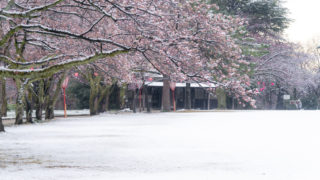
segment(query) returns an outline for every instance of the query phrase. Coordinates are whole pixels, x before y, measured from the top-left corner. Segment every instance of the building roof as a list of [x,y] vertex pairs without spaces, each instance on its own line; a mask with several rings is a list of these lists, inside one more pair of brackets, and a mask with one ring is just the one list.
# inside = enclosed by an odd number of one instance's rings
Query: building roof
[[[190,83],[190,86],[193,87],[200,87],[207,88],[212,87],[210,88],[217,87],[214,84],[210,83],[211,84],[205,83]],[[152,87],[161,87],[163,86],[163,82],[145,82],[145,85]],[[186,83],[176,83],[176,87],[186,87]]]

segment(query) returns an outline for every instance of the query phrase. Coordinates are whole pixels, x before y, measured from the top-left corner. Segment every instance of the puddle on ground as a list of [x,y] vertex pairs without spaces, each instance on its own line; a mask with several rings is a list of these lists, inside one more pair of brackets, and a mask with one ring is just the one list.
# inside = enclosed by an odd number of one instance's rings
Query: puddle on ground
[[71,165],[67,163],[63,162],[60,162],[52,160],[46,160],[30,155],[29,156],[24,154],[20,151],[15,151],[7,149],[7,150],[0,149],[0,169],[13,168],[18,171],[24,169],[24,167],[29,167],[36,166],[41,168],[54,169],[82,169],[80,170],[89,169],[99,169],[101,170],[110,169],[110,167],[102,166],[83,166]]
[[[44,163],[44,161],[32,155],[26,155],[22,152],[28,151],[25,149],[0,149],[0,168],[15,167],[27,165],[40,165]],[[47,160],[46,162],[48,162]]]

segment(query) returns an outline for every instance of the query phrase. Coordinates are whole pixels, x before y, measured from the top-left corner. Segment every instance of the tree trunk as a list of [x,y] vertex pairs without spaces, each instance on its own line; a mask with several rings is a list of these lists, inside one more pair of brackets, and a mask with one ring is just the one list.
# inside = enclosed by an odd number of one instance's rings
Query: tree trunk
[[102,113],[106,112],[106,97],[103,97],[105,98],[101,101],[99,101],[98,112],[98,113]]
[[2,121],[2,117],[0,113],[0,132],[4,132],[5,130],[4,131],[4,126]]
[[186,83],[185,96],[185,109],[191,109],[191,85],[190,83]]
[[89,103],[90,115],[96,115],[95,106],[96,92],[95,94],[94,87],[90,87],[90,92]]
[[164,75],[163,80],[162,98],[162,108],[161,108],[163,112],[169,112],[171,110],[170,105],[171,107],[170,100],[170,81],[168,76]]
[[94,101],[94,110],[96,114],[99,114],[98,108],[99,110],[99,105],[98,100],[99,96],[98,94]]
[[95,104],[96,102],[96,97],[97,95],[94,89],[95,88],[90,88],[90,96],[89,101],[90,115],[96,115],[97,113],[96,108],[95,110],[96,106]]
[[40,121],[42,120],[42,115],[44,100],[44,80],[40,80],[40,81],[37,88],[38,88],[37,91],[38,89],[37,93],[38,91],[37,97],[38,95],[36,102],[36,119]]
[[151,108],[150,105],[151,107],[150,103],[151,101],[149,100],[152,100],[148,98],[150,98],[148,92],[148,86],[146,85],[145,84],[144,88],[145,102],[148,114],[149,113],[151,112]]
[[4,131],[4,126],[2,120],[2,113],[0,108],[0,132],[4,132],[5,130]]
[[[60,95],[61,90],[60,89],[63,82],[66,76],[67,72],[67,71],[63,73],[63,74],[57,83],[55,87],[55,89],[52,96],[51,95],[46,97],[45,100],[46,107],[45,108],[45,119],[54,119],[55,116],[54,113],[56,103]],[[48,87],[49,87],[46,93],[47,94],[51,93],[50,92],[51,87],[53,87],[54,79],[55,78],[51,78],[47,81],[50,81],[50,83],[48,83]]]
[[101,77],[99,76],[95,76],[92,69],[90,71],[89,69],[88,73],[87,78],[90,84],[90,92],[89,103],[90,115],[97,115],[98,113],[98,104],[99,92],[101,88],[100,85]]
[[126,97],[127,86],[128,85],[124,84],[120,87],[120,109],[124,109],[125,107],[126,101],[125,103]]
[[142,112],[143,98],[142,100],[143,95],[142,91],[143,93],[143,90],[141,86],[139,90],[138,88],[139,105],[139,112]]
[[217,98],[218,102],[218,109],[225,109],[227,108],[226,103],[226,94],[225,90],[221,88],[217,88],[216,91]]
[[23,122],[23,108],[24,110],[23,106],[23,102],[22,104],[21,100],[22,102],[21,98],[17,98],[16,105],[16,117],[15,124],[22,124]]
[[114,101],[115,99],[114,104],[115,105],[114,108],[118,110],[119,110],[121,105],[120,106],[121,102],[120,92],[120,88],[116,83],[112,86],[114,86],[112,90],[112,94],[115,96]]
[[54,114],[54,105],[50,104],[52,105],[47,105],[45,112],[45,119],[54,119],[55,115]]
[[57,88],[55,94],[54,93],[53,97],[48,97],[46,104],[45,111],[45,119],[54,119],[55,115],[54,114],[55,105],[57,100],[59,96],[59,93],[56,93],[57,92],[59,92],[61,84],[57,84],[59,85],[55,88]]
[[146,105],[146,93],[145,88],[148,86],[142,86],[142,93],[141,91],[142,97],[142,111],[145,111]]
[[22,124],[23,122],[23,115],[24,109],[23,105],[24,89],[23,85],[21,84],[21,80],[19,79],[14,80],[16,81],[16,86],[18,91],[17,92],[16,105],[16,109],[15,111],[16,115],[15,124]]
[[133,91],[133,104],[132,102],[133,113],[136,113],[136,109],[137,99],[137,93],[136,89],[134,90]]
[[95,85],[94,81],[92,80],[90,83],[90,94],[89,101],[90,115],[96,115],[97,113],[97,100],[98,90],[96,86]]
[[7,104],[6,89],[6,79],[2,77],[1,78],[1,101],[2,103],[1,108],[1,112],[2,116],[5,116],[6,118],[7,114]]
[[107,97],[106,95],[105,104],[105,111],[109,111],[109,99],[110,95],[109,97],[110,93]]
[[232,108],[234,111],[235,107],[235,99],[236,98],[232,97]]
[[102,113],[108,111],[108,106],[109,98],[111,87],[112,86],[107,85],[103,85],[101,89],[99,93],[100,93],[98,100],[98,113]]
[[42,104],[38,103],[36,106],[36,119],[40,121],[42,120],[42,113],[43,109]]
[[[2,114],[1,110],[0,108],[0,132],[4,132],[5,130],[4,131],[4,126],[2,120],[2,116],[3,112]],[[2,90],[1,95],[2,96],[4,95],[2,94],[3,92]],[[3,81],[2,82],[3,84]]]
[[26,108],[25,106],[26,110],[26,122],[29,123],[33,123],[32,116],[32,110],[33,112],[32,107],[32,96],[33,95],[29,94],[27,96],[26,94],[25,101],[26,103],[25,104]]
[[283,98],[283,94],[279,89],[279,92],[277,96],[277,103],[276,108],[277,110],[281,110],[286,109],[284,107]]

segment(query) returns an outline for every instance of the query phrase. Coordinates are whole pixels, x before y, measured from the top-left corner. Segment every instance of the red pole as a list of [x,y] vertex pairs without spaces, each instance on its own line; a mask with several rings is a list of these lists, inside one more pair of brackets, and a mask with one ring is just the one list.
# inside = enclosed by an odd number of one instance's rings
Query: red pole
[[67,117],[66,108],[67,108],[66,103],[66,91],[65,93],[66,88],[63,88],[64,94],[64,117],[66,118]]

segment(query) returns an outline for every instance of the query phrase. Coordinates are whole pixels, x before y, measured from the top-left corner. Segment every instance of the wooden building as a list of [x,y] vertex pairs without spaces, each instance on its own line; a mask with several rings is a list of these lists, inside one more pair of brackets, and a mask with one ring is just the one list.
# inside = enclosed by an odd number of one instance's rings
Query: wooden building
[[[134,92],[135,91],[128,91],[127,96],[127,106],[132,109],[137,108],[137,111],[139,111],[141,106],[141,111],[146,110],[149,100],[149,105],[151,109],[157,110],[161,110],[162,100],[162,96],[163,82],[146,82],[144,86],[140,89],[138,89]],[[210,95],[206,89],[210,86],[204,84],[190,83],[191,109],[199,109],[204,110],[209,109],[213,109],[217,108],[217,103],[218,105],[217,98],[211,92]],[[176,87],[174,91],[170,91],[171,110],[173,107],[173,96],[176,104],[176,110],[183,109],[189,109],[186,107],[187,95],[187,88],[186,83],[176,83]],[[134,106],[134,101],[136,103]]]

